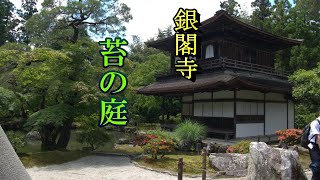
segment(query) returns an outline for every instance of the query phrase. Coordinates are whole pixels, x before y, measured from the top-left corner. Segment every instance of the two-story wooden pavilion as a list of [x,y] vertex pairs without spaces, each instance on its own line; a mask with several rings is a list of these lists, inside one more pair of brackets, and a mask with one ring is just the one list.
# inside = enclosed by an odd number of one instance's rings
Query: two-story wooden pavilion
[[302,40],[291,39],[274,35],[247,24],[232,17],[222,10],[217,12],[214,16],[204,21],[200,27],[201,47],[202,51],[201,58],[196,60],[198,64],[202,69],[202,74],[197,75],[197,79],[194,83],[182,77],[179,73],[175,72],[175,58],[174,54],[175,50],[175,40],[174,36],[164,39],[151,42],[146,45],[172,53],[171,54],[171,73],[170,75],[157,78],[157,82],[136,90],[140,94],[161,96],[168,97],[181,97],[182,101],[182,113],[183,117],[190,117],[199,121],[207,125],[210,132],[229,134],[234,138],[273,134],[279,129],[294,128],[294,103],[291,94],[292,88],[288,81],[287,74],[274,69],[274,60],[275,52],[284,49],[301,44]]

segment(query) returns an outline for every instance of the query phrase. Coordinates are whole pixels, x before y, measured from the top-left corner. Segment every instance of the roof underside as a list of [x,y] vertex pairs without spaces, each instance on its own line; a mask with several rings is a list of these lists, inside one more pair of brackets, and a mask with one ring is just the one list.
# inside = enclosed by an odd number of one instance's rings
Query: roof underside
[[[247,43],[254,42],[258,44],[262,44],[266,48],[272,51],[275,51],[288,48],[302,43],[302,40],[292,39],[279,36],[263,31],[260,29],[236,19],[227,14],[227,12],[221,10],[216,13],[216,15],[202,22],[200,28],[200,33],[201,31],[200,37],[205,36],[204,38],[205,40],[207,35],[213,36],[228,37],[234,36],[240,38],[237,40]],[[149,46],[167,51],[171,51],[175,49],[174,48],[175,36],[172,36],[167,38],[151,42],[145,43]]]
[[292,87],[288,81],[284,79],[275,78],[259,74],[255,74],[243,72],[223,71],[207,74],[203,74],[197,75],[197,80],[194,82],[187,80],[180,76],[176,77],[168,78],[164,81],[159,81],[152,84],[144,87],[137,90],[137,93],[141,94],[150,95],[161,95],[159,96],[174,95],[181,96],[182,94],[186,94],[200,92],[207,92],[223,90],[242,89],[259,91],[266,92],[275,92],[282,93],[291,94]]

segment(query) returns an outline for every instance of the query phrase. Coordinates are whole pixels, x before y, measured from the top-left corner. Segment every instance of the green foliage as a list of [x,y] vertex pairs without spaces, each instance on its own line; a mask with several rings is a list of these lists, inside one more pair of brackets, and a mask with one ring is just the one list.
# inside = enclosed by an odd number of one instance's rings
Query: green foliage
[[228,147],[226,152],[229,153],[236,153],[245,154],[249,153],[250,149],[250,143],[252,142],[248,141],[241,141],[236,144],[232,146],[230,146]]
[[47,0],[42,3],[42,8],[40,13],[34,15],[27,21],[26,28],[31,37],[31,41],[37,45],[35,46],[41,46],[58,48],[65,42],[70,42],[74,43],[78,41],[79,37],[87,37],[89,34],[97,36],[105,37],[107,32],[107,36],[124,36],[123,33],[126,29],[123,23],[128,22],[133,18],[130,13],[130,9],[125,3],[119,3],[118,0],[93,0],[87,1],[69,0],[65,6],[55,0]]
[[0,3],[0,42],[0,46],[4,44],[7,41],[12,42],[16,41],[14,39],[14,30],[15,28],[18,24],[17,19],[14,18],[14,10],[15,8],[13,4],[8,0],[1,0]]
[[312,70],[299,70],[294,73],[289,79],[291,83],[292,83],[294,87],[293,92],[292,92],[294,97],[300,102],[306,103],[305,104],[309,107],[315,106],[319,106],[320,104],[320,63],[319,63],[317,68],[316,68]]
[[8,89],[1,87],[0,88],[0,118],[7,117],[13,117],[19,113],[20,111],[20,107],[21,103],[14,93],[14,92]]
[[21,148],[25,146],[26,144],[25,138],[24,135],[20,134],[17,132],[11,131],[7,131],[6,134],[9,140],[15,151],[16,151]]
[[42,128],[46,126],[49,126],[58,127],[62,126],[65,121],[69,120],[73,116],[72,111],[73,113],[73,107],[69,105],[65,104],[58,104],[56,105],[47,107],[47,108],[39,110],[31,115],[30,116],[27,121],[25,125],[28,128],[33,127],[31,128],[39,130],[40,134],[42,134],[43,133]]
[[147,134],[136,134],[132,139],[135,147],[136,145],[140,146],[144,149],[145,153],[151,154],[154,159],[157,159],[158,155],[161,154],[161,159],[166,154],[175,150],[176,146],[176,142],[174,138],[167,132],[159,130],[155,130],[157,131],[150,131],[149,130]]
[[227,11],[230,15],[235,17],[239,17],[240,15],[241,8],[239,3],[237,1],[233,0],[226,0],[222,2],[220,2],[220,8],[223,10]]
[[269,0],[255,0],[255,1],[251,3],[251,7],[254,9],[252,14],[251,17],[251,24],[259,28],[264,30],[269,31],[271,30],[271,23],[270,19],[271,11],[271,2],[270,4]]
[[161,158],[165,156],[165,154],[169,153],[170,152],[174,151],[176,146],[173,140],[171,139],[166,138],[159,136],[149,141],[143,148],[146,153],[152,154],[152,157],[155,159],[157,159],[157,157],[160,153],[161,154]]
[[93,114],[89,116],[83,116],[79,117],[77,121],[79,122],[81,127],[80,128],[78,133],[77,131],[77,140],[81,143],[85,144],[91,147],[92,152],[102,146],[104,146],[107,141],[110,140],[110,136],[107,133],[106,129],[98,127],[97,125],[97,121],[99,118],[97,114]]
[[296,115],[295,120],[295,127],[301,129],[303,129],[306,125],[312,121],[318,116],[317,113],[313,112],[311,112],[310,108],[301,103],[295,105],[295,111]]
[[179,139],[181,141],[185,141],[194,144],[203,139],[204,138],[205,138],[207,131],[205,126],[200,124],[196,122],[193,122],[189,119],[178,125],[178,126],[175,130],[176,135]]

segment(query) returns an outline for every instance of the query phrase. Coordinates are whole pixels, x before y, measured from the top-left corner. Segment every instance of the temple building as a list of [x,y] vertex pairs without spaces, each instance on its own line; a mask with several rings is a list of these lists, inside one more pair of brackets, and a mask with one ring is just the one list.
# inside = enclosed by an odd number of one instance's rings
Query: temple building
[[157,78],[157,82],[141,88],[137,90],[137,93],[146,95],[163,96],[164,98],[177,97],[181,97],[182,109],[181,113],[183,117],[188,117],[206,125],[210,133],[219,135],[226,138],[238,138],[265,135],[273,135],[275,131],[294,127],[295,122],[294,117],[294,102],[292,96],[292,87],[288,81],[287,73],[274,69],[274,58],[277,51],[285,49],[301,44],[302,40],[291,39],[271,34],[234,18],[230,16],[227,12],[220,10],[214,16],[202,22],[200,27],[201,49],[201,58],[196,60],[197,64],[201,67],[201,74],[197,74],[196,82],[192,82],[182,77],[180,73],[175,72],[175,36],[147,43],[148,47],[153,47],[171,53],[171,74]]

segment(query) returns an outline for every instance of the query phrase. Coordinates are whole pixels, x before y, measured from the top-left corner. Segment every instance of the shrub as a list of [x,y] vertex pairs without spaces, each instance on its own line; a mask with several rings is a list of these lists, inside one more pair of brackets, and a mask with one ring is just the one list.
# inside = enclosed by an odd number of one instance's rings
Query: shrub
[[166,132],[157,130],[158,131],[151,131],[147,133],[149,134],[136,134],[134,138],[132,140],[135,147],[137,145],[142,147],[147,154],[151,154],[154,159],[157,159],[157,155],[160,154],[162,155],[161,158],[166,154],[173,151],[176,147],[176,143],[174,139],[167,133]]
[[192,122],[191,120],[187,120],[184,122],[179,124],[177,128],[175,130],[176,135],[179,139],[181,141],[187,142],[193,144],[198,143],[196,142],[200,141],[205,138],[206,134],[206,127],[196,122]]
[[88,117],[84,116],[81,116],[78,120],[80,124],[80,130],[81,131],[77,132],[77,141],[83,144],[89,145],[92,151],[93,151],[102,146],[110,139],[109,135],[107,133],[106,129],[97,127],[97,123],[98,115],[96,114],[94,114]]
[[299,139],[301,135],[304,132],[300,129],[296,129],[292,128],[293,129],[288,129],[276,131],[275,134],[278,135],[278,140],[283,142],[287,144],[288,145],[295,145],[299,143]]
[[162,155],[161,158],[166,154],[170,152],[174,151],[175,147],[175,144],[173,140],[169,140],[159,136],[151,140],[143,146],[144,151],[149,154],[151,154],[154,159],[157,159],[157,155],[160,154]]
[[6,134],[9,140],[15,151],[16,151],[21,148],[25,146],[26,142],[24,136],[13,131],[9,131],[7,132],[6,133]]
[[240,141],[240,142],[232,146],[229,146],[226,151],[228,153],[236,153],[245,154],[249,153],[250,145],[251,142],[249,141]]

